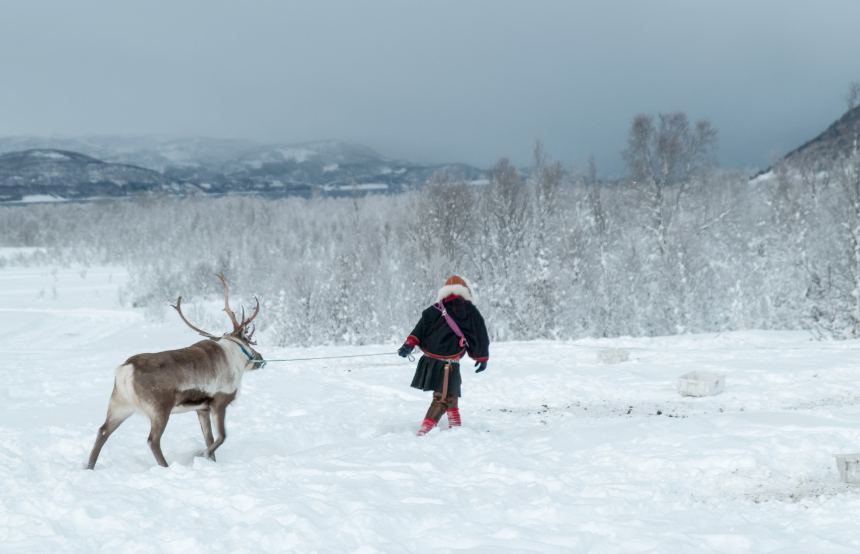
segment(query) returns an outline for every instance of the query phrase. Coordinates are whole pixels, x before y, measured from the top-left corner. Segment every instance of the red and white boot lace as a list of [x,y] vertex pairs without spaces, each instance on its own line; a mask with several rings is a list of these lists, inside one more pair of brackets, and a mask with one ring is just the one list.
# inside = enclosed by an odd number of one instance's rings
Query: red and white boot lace
[[455,427],[461,426],[461,421],[458,407],[447,411],[447,417],[449,425],[449,429]]
[[425,418],[416,436],[424,436],[436,426],[436,422],[429,418]]

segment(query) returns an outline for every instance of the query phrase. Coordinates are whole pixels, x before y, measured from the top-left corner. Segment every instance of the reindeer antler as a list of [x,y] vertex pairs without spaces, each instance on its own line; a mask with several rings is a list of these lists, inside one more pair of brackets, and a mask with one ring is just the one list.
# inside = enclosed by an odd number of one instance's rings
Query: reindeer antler
[[[255,310],[252,316],[248,319],[247,320],[243,319],[242,324],[241,322],[240,326],[247,326],[258,314],[260,310],[260,305],[259,301],[255,295],[256,306]],[[244,310],[243,312],[243,318],[244,316]]]
[[230,308],[229,303],[228,288],[225,280],[222,274],[216,274],[222,282],[223,284],[225,300],[225,306],[224,310],[229,316],[234,327],[234,331],[240,328],[240,325],[237,321],[234,313]]
[[190,324],[184,316],[181,311],[181,296],[177,300],[177,305],[172,307],[177,310],[182,320],[191,328],[196,331],[202,336],[206,337],[213,340],[219,340],[221,337],[216,337],[211,334],[204,331]]

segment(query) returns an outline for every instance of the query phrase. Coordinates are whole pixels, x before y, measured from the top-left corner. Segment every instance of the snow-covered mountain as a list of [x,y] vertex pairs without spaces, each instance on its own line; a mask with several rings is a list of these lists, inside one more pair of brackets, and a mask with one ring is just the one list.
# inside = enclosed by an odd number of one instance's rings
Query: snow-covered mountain
[[484,174],[481,170],[465,164],[446,164],[427,166],[386,158],[369,148],[354,144],[326,141],[291,145],[260,146],[245,151],[240,155],[223,161],[219,164],[172,165],[165,169],[165,175],[171,178],[198,183],[205,189],[228,190],[256,190],[276,194],[280,191],[296,193],[309,193],[315,188],[330,193],[351,191],[354,186],[361,190],[375,189],[399,192],[405,187],[422,186],[434,172],[445,171],[467,180],[479,179]]
[[163,173],[166,168],[173,166],[218,165],[228,160],[238,157],[251,150],[255,145],[246,141],[225,139],[105,136],[77,137],[0,137],[0,154],[9,152],[43,148],[65,150],[77,152],[108,162],[136,165]]
[[785,160],[795,160],[803,157],[810,158],[833,158],[839,155],[851,152],[860,137],[860,105],[847,112],[820,134],[811,140],[805,143],[785,156]]
[[33,149],[0,155],[0,201],[92,198],[97,197],[124,196],[140,191],[162,190],[169,192],[180,192],[184,186],[172,182],[159,172],[132,165],[109,163],[75,152],[51,149]]
[[[127,195],[129,191],[117,187],[92,191],[90,175],[95,164],[101,164],[102,170],[133,167],[150,175],[149,184],[134,189],[164,189],[170,192],[184,193],[197,188],[209,193],[255,192],[269,196],[310,195],[314,190],[326,194],[348,194],[354,190],[399,192],[406,187],[420,187],[436,172],[446,172],[466,180],[482,179],[483,170],[464,164],[422,165],[384,157],[371,149],[357,144],[327,141],[285,145],[263,145],[245,141],[201,138],[180,139],[107,137],[65,138],[7,137],[0,140],[0,159],[9,159],[0,169],[0,185],[17,186],[2,193],[6,200],[36,195],[57,195],[67,198],[79,198],[93,192],[99,195]],[[65,166],[33,152],[53,152],[57,160],[65,155]],[[22,157],[30,159],[25,174],[15,173],[22,164],[12,160]],[[61,183],[67,186],[66,192],[56,188]],[[134,180],[117,178],[120,182]]]

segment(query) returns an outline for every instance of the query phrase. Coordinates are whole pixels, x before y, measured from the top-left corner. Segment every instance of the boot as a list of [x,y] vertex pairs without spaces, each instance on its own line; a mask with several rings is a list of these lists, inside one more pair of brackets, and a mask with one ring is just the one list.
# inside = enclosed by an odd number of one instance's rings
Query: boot
[[436,426],[436,422],[432,419],[428,418],[425,418],[416,436],[423,436],[430,431]]
[[453,408],[446,411],[449,426],[449,430],[454,427],[461,427],[461,421],[459,412],[459,408]]

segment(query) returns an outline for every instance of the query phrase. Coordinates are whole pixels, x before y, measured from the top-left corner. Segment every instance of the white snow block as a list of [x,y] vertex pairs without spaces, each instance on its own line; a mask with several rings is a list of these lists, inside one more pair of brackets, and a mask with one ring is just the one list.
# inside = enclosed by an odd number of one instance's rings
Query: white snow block
[[721,374],[701,371],[694,371],[683,375],[678,380],[678,388],[681,395],[698,397],[718,394],[724,391],[725,385],[725,375]]
[[602,349],[597,352],[597,357],[598,363],[609,364],[616,364],[628,361],[629,359],[629,351],[622,349]]
[[847,483],[860,484],[860,454],[835,454],[834,457],[836,461],[841,481]]

